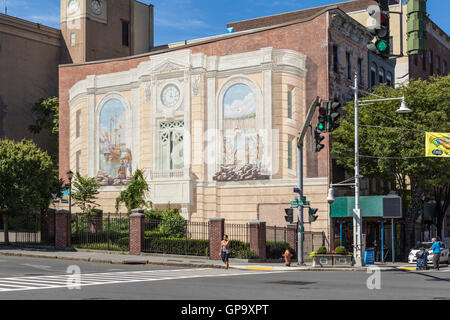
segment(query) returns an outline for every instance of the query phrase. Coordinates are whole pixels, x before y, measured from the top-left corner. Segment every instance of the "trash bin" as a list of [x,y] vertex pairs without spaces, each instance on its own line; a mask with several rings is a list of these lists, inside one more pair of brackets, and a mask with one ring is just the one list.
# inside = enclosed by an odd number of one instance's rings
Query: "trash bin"
[[364,264],[374,264],[375,262],[375,252],[374,248],[368,248],[365,250],[364,259]]

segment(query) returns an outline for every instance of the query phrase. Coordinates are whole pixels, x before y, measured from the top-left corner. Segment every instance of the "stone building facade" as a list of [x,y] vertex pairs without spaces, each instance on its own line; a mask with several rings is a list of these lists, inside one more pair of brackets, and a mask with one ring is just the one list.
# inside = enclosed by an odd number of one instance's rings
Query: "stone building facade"
[[[137,169],[142,169],[150,186],[149,199],[157,206],[165,206],[169,203],[179,208],[184,217],[193,221],[207,221],[212,218],[225,218],[227,222],[241,223],[259,220],[263,210],[268,225],[284,225],[284,210],[274,210],[267,216],[264,206],[288,206],[294,198],[293,188],[298,184],[296,138],[303,125],[307,109],[317,95],[326,100],[336,99],[345,102],[352,93],[343,67],[332,74],[333,43],[339,43],[342,52],[353,52],[351,71],[355,71],[359,61],[367,69],[367,54],[365,47],[369,36],[361,25],[337,8],[330,8],[296,21],[199,40],[188,41],[184,44],[131,57],[112,60],[60,66],[60,175],[63,179],[69,169],[85,176],[96,177],[102,185],[100,199],[104,212],[114,212],[115,199],[126,186],[132,173]],[[319,218],[315,223],[306,225],[306,231],[323,231],[328,234],[329,216],[326,198],[330,181],[331,161],[328,147],[318,153],[311,152],[311,138],[308,134],[305,147],[304,178],[305,194],[312,205],[319,209]],[[368,88],[366,75],[361,87]]]

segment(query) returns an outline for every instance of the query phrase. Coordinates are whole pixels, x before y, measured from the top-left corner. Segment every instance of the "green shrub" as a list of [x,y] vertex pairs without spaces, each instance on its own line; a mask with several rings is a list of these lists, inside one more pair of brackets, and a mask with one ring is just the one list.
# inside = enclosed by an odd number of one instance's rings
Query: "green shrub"
[[341,246],[337,247],[335,250],[335,254],[342,255],[346,255],[347,253],[347,251],[345,247]]
[[282,259],[282,255],[288,248],[291,253],[293,253],[294,251],[291,247],[290,249],[289,243],[288,243],[281,241],[276,241],[278,242],[272,241],[267,241],[266,244],[266,255],[267,259]]
[[162,212],[162,220],[159,226],[159,231],[165,234],[169,234],[171,238],[181,238],[185,237],[186,227],[186,220],[179,214],[178,209],[172,209],[168,206],[166,210]]
[[146,236],[144,241],[144,245],[145,251],[154,252],[159,252],[167,254],[173,254],[184,255],[209,256],[209,240],[187,239],[180,238],[182,239],[171,238]]
[[128,249],[129,247],[129,237],[122,237],[124,238],[120,238],[114,241],[113,240],[114,245],[117,245],[118,247]]
[[234,254],[232,249],[232,253],[231,257],[233,258],[244,259],[254,259],[256,256],[255,252],[249,248],[246,248],[235,251]]
[[327,248],[325,246],[321,246],[317,251],[317,254],[327,254]]

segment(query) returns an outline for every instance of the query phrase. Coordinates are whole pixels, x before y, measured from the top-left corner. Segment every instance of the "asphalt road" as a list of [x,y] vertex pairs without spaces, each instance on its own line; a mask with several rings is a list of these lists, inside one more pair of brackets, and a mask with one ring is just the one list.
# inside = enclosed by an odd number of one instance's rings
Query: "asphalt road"
[[[52,259],[40,259],[20,257],[0,256],[0,300],[107,300],[111,299],[126,300],[293,300],[324,299],[328,300],[341,299],[405,299],[450,300],[450,270],[447,266],[438,271],[431,270],[419,272],[415,271],[393,271],[377,273],[353,272],[281,272],[248,270],[169,267],[149,265],[122,265],[93,263]],[[70,265],[81,271],[81,286],[71,289],[67,285],[76,286],[76,275],[67,272]]]

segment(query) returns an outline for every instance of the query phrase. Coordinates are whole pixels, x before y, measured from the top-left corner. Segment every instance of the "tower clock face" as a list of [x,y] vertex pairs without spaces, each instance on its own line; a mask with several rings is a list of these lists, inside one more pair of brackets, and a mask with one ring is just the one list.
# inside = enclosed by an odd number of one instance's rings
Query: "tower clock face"
[[96,14],[100,14],[101,13],[102,5],[100,0],[91,0],[91,7],[92,11]]
[[78,10],[79,7],[78,0],[70,0],[68,3],[68,11],[69,13],[73,13],[77,10]]
[[168,84],[163,90],[161,94],[161,100],[164,106],[171,108],[177,105],[180,99],[180,92],[177,86],[176,86],[172,84]]

